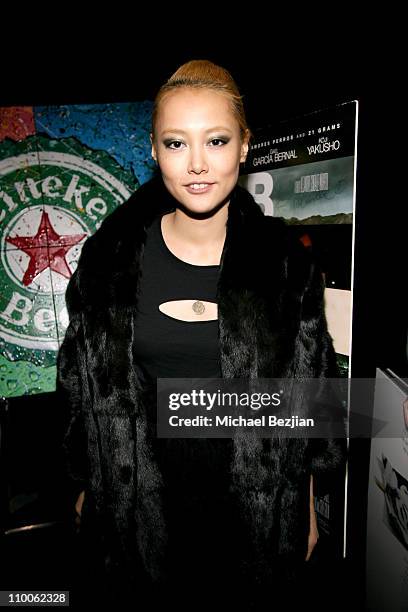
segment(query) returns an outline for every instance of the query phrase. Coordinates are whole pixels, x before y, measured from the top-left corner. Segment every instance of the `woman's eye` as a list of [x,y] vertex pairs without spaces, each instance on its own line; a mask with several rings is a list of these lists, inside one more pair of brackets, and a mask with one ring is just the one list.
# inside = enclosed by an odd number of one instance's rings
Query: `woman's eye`
[[227,143],[227,141],[221,138],[215,138],[211,140],[211,143],[216,143],[215,146],[221,146]]
[[176,149],[180,149],[182,144],[184,144],[180,141],[168,141],[170,142],[166,142],[165,145],[167,148]]

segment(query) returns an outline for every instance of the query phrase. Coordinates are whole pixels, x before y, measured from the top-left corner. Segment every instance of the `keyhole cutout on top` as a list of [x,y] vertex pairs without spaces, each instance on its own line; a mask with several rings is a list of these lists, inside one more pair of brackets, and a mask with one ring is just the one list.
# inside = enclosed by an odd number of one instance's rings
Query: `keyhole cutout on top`
[[188,322],[207,321],[218,320],[218,303],[202,300],[174,300],[163,303],[159,305],[159,310],[166,315],[178,320]]

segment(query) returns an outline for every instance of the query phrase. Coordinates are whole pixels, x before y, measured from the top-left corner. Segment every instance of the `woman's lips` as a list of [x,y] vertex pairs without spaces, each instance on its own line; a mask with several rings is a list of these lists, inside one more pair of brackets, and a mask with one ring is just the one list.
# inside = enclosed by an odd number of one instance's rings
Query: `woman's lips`
[[185,186],[187,191],[192,194],[197,195],[209,192],[214,184],[207,183],[209,184],[205,184],[205,186],[201,187],[194,187],[194,184],[188,185]]

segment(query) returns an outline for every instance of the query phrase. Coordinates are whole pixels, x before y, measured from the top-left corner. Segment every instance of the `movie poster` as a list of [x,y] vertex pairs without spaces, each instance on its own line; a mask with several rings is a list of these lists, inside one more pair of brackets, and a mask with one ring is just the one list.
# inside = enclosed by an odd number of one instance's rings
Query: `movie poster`
[[351,338],[352,304],[352,272],[355,195],[357,122],[357,102],[353,101],[272,126],[256,130],[250,150],[240,178],[241,185],[248,189],[266,214],[283,218],[306,247],[313,250],[323,270],[326,285],[325,298],[326,313],[342,376],[348,377]]
[[152,103],[148,101],[130,103],[36,107],[0,107],[0,253],[1,257],[0,280],[0,396],[11,397],[55,391],[57,353],[68,324],[68,315],[65,304],[65,291],[69,280],[76,267],[83,243],[113,210],[128,198],[133,191],[152,176],[154,168],[150,155],[149,131]]
[[[354,221],[356,201],[357,135],[358,129],[358,101],[351,101],[343,104],[280,123],[270,125],[255,131],[246,162],[241,171],[240,184],[251,193],[265,214],[282,218],[294,234],[307,248],[312,250],[322,269],[325,283],[325,308],[329,331],[332,337],[341,376],[348,378],[350,374],[352,311]],[[319,549],[325,547],[342,555],[344,548],[344,483],[343,478],[336,486],[339,493],[335,500],[332,496],[317,497],[315,501],[320,538]]]

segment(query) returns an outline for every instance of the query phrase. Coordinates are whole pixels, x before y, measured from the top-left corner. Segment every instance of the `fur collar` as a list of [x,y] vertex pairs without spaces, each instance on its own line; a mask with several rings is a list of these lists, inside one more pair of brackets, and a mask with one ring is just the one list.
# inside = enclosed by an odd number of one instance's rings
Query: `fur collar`
[[[134,307],[137,302],[138,283],[147,229],[156,215],[175,210],[177,204],[164,185],[159,175],[143,185],[124,203],[105,219],[100,228],[84,243],[77,269],[74,273],[73,281],[67,288],[66,300],[70,317],[88,310],[97,311],[108,308]],[[244,289],[265,292],[265,282],[257,272],[260,262],[264,261],[271,269],[282,262],[282,256],[277,256],[287,238],[286,225],[279,219],[264,216],[259,206],[246,190],[237,184],[232,193],[228,211],[227,232],[221,260],[220,279],[220,290]]]

